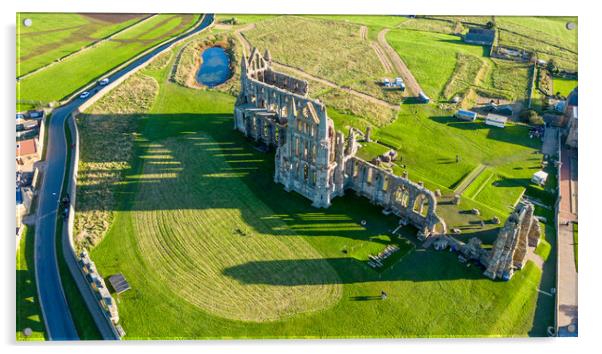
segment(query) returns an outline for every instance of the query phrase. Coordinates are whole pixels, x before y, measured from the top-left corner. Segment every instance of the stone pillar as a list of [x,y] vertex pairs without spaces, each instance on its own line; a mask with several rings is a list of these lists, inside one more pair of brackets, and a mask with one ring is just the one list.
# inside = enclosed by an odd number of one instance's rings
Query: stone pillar
[[367,126],[366,129],[365,138],[366,142],[371,142],[371,126]]

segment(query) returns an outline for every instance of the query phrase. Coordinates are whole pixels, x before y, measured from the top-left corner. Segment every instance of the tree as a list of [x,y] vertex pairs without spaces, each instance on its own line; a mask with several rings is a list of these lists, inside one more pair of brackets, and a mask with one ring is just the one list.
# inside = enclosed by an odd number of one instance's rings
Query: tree
[[558,71],[558,68],[555,60],[553,58],[548,61],[546,66],[547,70],[551,73],[554,73]]

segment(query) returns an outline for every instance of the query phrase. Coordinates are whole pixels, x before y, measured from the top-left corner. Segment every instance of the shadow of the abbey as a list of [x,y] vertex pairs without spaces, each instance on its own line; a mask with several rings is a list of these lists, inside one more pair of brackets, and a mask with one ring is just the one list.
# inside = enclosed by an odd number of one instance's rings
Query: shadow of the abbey
[[[103,168],[84,168],[80,170],[78,191],[76,211],[112,210],[133,212],[173,210],[236,209],[252,233],[280,236],[303,236],[316,237],[318,242],[327,242],[321,237],[328,237],[330,250],[340,248],[338,255],[344,256],[345,240],[367,241],[384,245],[390,243],[381,235],[389,235],[398,225],[398,218],[393,215],[382,215],[382,208],[348,190],[345,196],[334,198],[329,209],[313,209],[311,201],[297,193],[285,191],[282,185],[274,183],[274,151],[261,152],[256,142],[233,129],[231,115],[217,114],[159,114],[138,116],[136,129],[129,129],[134,141],[129,159],[111,161],[107,156],[97,153],[99,147],[82,149],[82,161],[108,163],[107,167],[128,165],[119,172],[124,175],[120,180]],[[383,278],[383,274],[370,269],[365,262],[352,258],[335,258],[327,258],[341,273],[350,274],[349,282],[372,281]],[[416,273],[397,273],[400,279],[419,280],[446,278],[439,270],[425,277],[422,269],[415,269]],[[480,233],[476,225],[466,223],[462,238],[485,236],[483,242],[492,242],[491,234]],[[440,267],[460,269],[450,278],[466,278],[467,274],[453,257],[454,268],[447,263]],[[402,235],[419,246],[414,228],[406,227],[401,230]],[[237,277],[260,264],[249,264],[240,273],[235,269],[228,270],[230,276]],[[301,265],[312,260],[286,260],[274,266],[285,266],[291,262]],[[105,203],[101,197],[107,188],[113,190],[112,199]],[[431,261],[422,267],[430,267],[437,255],[427,254]],[[232,233],[244,237],[245,230],[233,229]],[[410,254],[422,254],[424,250],[416,249]],[[357,269],[359,273],[349,272],[347,266]],[[474,278],[481,278],[481,272],[474,272]],[[124,117],[114,116],[110,119],[119,119]],[[419,258],[413,258],[412,262],[419,262]],[[269,280],[255,279],[260,282]]]
[[[286,192],[282,185],[274,183],[274,150],[263,152],[255,148],[259,145],[254,141],[233,130],[231,115],[217,114],[159,114],[138,116],[137,129],[128,129],[134,140],[131,154],[122,154],[126,158],[110,160],[110,156],[97,152],[104,147],[94,146],[85,146],[86,140],[82,139],[81,161],[89,162],[88,167],[80,169],[78,179],[77,211],[154,211],[165,210],[233,208],[238,210],[246,223],[255,232],[275,235],[332,236],[351,239],[364,240],[385,244],[386,242],[375,237],[389,233],[397,227],[397,217],[383,215],[381,207],[371,205],[367,199],[356,196],[353,191],[348,191],[345,196],[335,198],[330,209],[316,209],[311,206],[311,201],[294,192]],[[112,190],[112,200],[105,202],[98,198],[108,189]],[[285,222],[288,228],[277,227],[278,223],[268,221],[276,219]],[[109,170],[116,167],[122,177],[118,178]],[[256,207],[257,200],[269,207]],[[107,119],[121,119],[126,116],[112,116]],[[85,120],[87,116],[81,115],[79,121]]]
[[[368,282],[407,281],[417,282],[432,281],[440,281],[460,279],[487,280],[482,274],[484,269],[474,263],[467,267],[457,261],[457,254],[448,252],[442,252],[420,249],[410,253],[400,262],[381,272],[371,269],[366,262],[351,258],[327,258],[328,263],[339,273],[339,281],[344,284],[364,283]],[[232,278],[243,284],[250,285],[265,285],[288,286],[311,285],[324,285],[322,277],[275,277],[268,269],[278,269],[282,270],[291,269],[316,269],[314,263],[322,262],[324,259],[289,259],[285,260],[254,261],[227,268],[223,271],[224,275]]]

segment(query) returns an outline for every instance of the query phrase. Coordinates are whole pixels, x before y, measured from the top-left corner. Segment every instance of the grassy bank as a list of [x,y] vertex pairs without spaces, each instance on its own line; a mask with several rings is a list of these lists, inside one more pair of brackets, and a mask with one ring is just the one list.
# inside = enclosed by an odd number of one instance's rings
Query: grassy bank
[[[16,266],[16,338],[18,341],[35,340],[46,340],[45,327],[40,307],[37,291],[34,263],[34,252],[35,230],[34,226],[25,226],[17,251]],[[23,332],[26,328],[30,328],[33,333],[29,336],[25,336]]]
[[[67,226],[63,217],[58,215],[56,229],[56,241],[55,245],[57,253],[57,257],[61,282],[78,335],[80,340],[98,340],[102,339],[101,335],[90,313],[65,260],[62,241],[63,228]],[[61,190],[61,199],[66,196],[69,178],[69,173],[73,150],[68,147],[67,152],[65,173]],[[65,125],[66,141],[72,141],[72,133],[67,123]]]

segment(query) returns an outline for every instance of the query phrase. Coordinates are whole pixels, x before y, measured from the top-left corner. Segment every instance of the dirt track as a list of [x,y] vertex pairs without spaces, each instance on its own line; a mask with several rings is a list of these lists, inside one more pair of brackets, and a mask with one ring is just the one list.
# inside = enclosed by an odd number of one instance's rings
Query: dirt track
[[376,43],[372,43],[370,44],[382,65],[384,70],[389,73],[395,73],[395,71],[393,67],[393,65],[387,55],[384,53],[382,48]]
[[368,28],[365,26],[361,26],[360,29],[359,34],[360,32],[360,38],[363,40],[367,40],[367,34]]
[[394,49],[390,46],[386,40],[385,36],[389,29],[384,29],[378,33],[378,40],[379,46],[383,49],[387,56],[391,61],[396,73],[400,75],[403,79],[405,83],[407,92],[412,96],[417,96],[422,90],[414,77],[410,71]]

